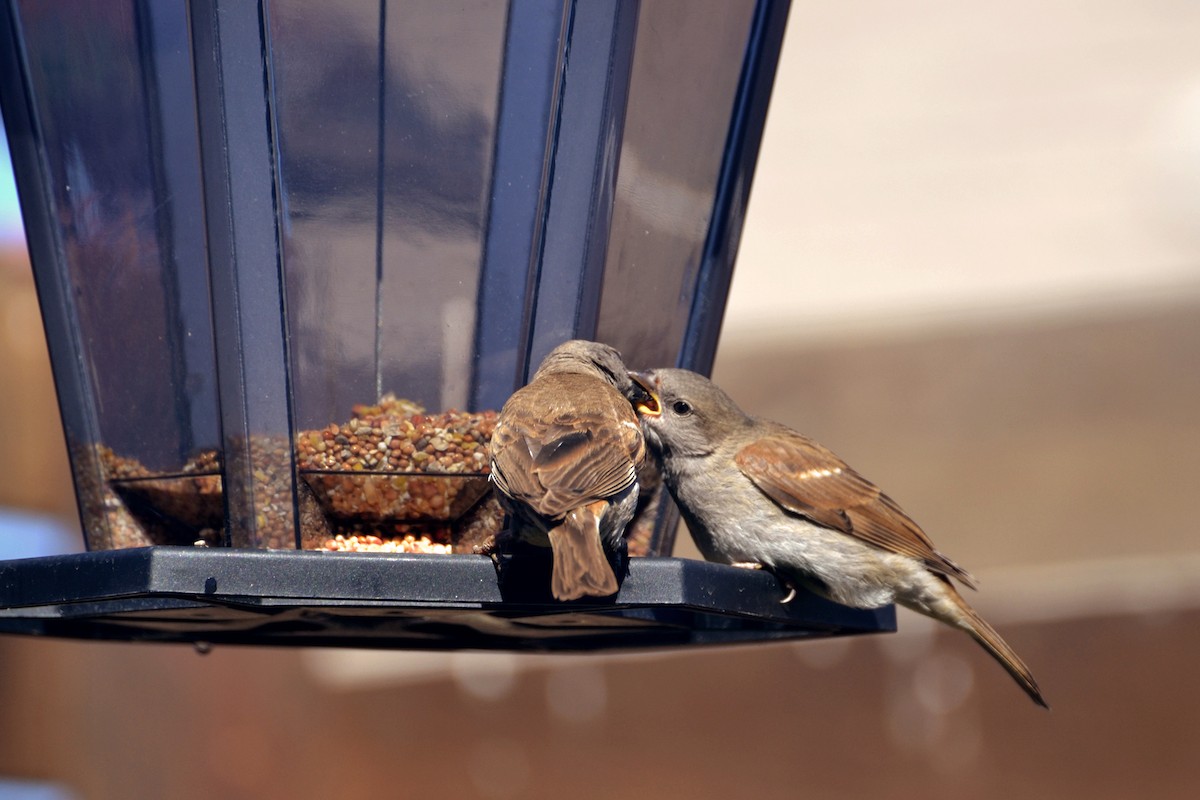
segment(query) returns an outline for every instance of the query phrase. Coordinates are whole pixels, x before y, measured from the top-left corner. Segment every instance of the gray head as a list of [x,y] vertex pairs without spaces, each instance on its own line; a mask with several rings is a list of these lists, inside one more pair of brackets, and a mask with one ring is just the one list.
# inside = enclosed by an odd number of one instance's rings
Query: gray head
[[656,395],[657,403],[636,404],[643,430],[650,445],[664,456],[701,456],[709,453],[730,434],[753,423],[752,418],[745,414],[728,395],[707,378],[697,373],[683,369],[663,368],[636,375],[636,379]]
[[615,348],[602,343],[585,340],[569,340],[557,346],[546,355],[535,374],[534,379],[545,374],[564,373],[573,373],[590,375],[601,378],[626,395],[633,384],[620,354]]

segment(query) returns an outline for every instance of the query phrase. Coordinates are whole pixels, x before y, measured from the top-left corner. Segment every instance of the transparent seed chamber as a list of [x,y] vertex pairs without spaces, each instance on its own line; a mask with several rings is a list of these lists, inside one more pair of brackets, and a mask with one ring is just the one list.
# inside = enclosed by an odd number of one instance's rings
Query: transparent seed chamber
[[[767,5],[750,2],[351,2],[174,3],[95,1],[63,5],[17,0],[7,12],[19,42],[21,109],[9,81],[4,108],[15,150],[37,154],[19,183],[88,549],[203,544],[213,547],[470,553],[499,529],[503,517],[487,486],[487,447],[497,410],[553,346],[571,337],[615,344],[634,368],[679,364],[707,370],[720,323],[740,218],[723,205],[737,185],[736,143],[747,97],[749,52]],[[650,495],[630,537],[634,555],[669,555],[674,525]]]

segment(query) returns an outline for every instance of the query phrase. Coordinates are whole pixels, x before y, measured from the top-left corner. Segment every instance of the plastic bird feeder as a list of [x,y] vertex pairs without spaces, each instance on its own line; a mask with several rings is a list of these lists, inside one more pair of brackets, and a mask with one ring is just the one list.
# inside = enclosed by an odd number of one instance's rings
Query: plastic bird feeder
[[868,632],[892,627],[891,611],[857,612],[809,596],[784,607],[771,575],[670,558],[675,518],[652,500],[632,529],[630,570],[616,599],[556,604],[516,557],[503,572],[473,550],[504,520],[487,484],[487,442],[497,409],[555,344],[572,337],[609,341],[636,367],[675,364],[709,370],[789,4],[732,0],[717,7],[621,0],[482,2],[464,8],[413,2],[97,2],[61,4],[14,0],[0,4],[0,89],[88,552],[0,563],[0,631],[113,639],[545,650],[654,646]]

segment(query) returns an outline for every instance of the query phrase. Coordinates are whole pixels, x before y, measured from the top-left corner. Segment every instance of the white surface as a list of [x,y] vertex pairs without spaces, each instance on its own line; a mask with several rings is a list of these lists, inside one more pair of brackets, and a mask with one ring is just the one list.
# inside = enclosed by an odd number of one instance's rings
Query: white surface
[[1026,0],[990,6],[952,2],[891,3],[879,0],[849,4],[794,2],[726,318],[726,335],[775,329],[780,335],[927,325],[987,315],[1063,312],[1200,295],[1200,17],[1200,4],[1182,1],[1108,4]]

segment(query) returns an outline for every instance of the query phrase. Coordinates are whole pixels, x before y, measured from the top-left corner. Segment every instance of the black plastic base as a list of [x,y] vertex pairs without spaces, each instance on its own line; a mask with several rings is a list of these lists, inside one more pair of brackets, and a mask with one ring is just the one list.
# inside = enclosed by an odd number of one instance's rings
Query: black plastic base
[[528,587],[542,584],[504,569],[503,582],[489,557],[151,547],[0,562],[0,632],[88,639],[302,646],[326,645],[381,648],[510,650],[536,652],[649,648],[849,635],[896,630],[893,606],[870,611],[847,608],[802,591],[790,604],[779,603],[786,591],[771,574],[678,558],[634,558],[616,597],[559,603]]

